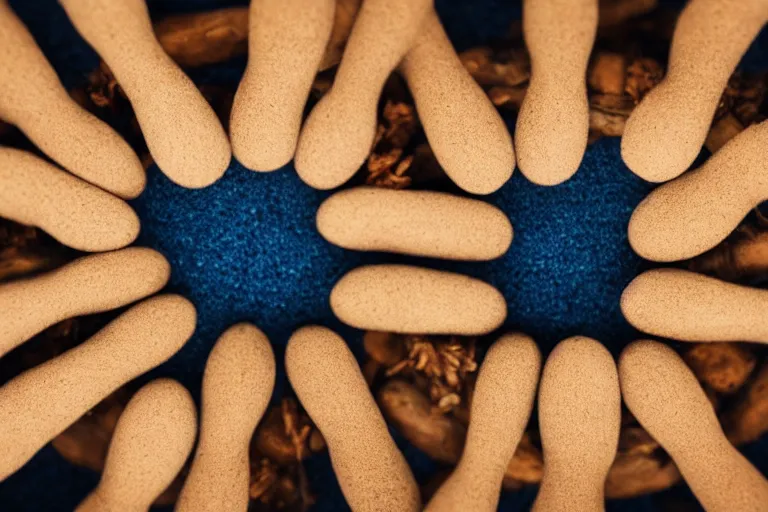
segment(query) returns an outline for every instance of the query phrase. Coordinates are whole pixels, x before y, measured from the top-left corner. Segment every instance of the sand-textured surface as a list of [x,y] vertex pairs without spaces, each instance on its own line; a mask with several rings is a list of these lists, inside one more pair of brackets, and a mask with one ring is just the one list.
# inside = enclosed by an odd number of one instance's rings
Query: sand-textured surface
[[621,402],[617,370],[612,356],[599,342],[585,337],[572,337],[563,341],[555,347],[545,363],[539,390],[539,422],[544,460],[544,477],[533,508],[536,512],[553,511],[603,511],[605,505],[604,492],[605,480],[616,455],[620,428]]
[[251,0],[249,19],[249,55],[248,64],[235,96],[231,114],[230,131],[233,154],[244,166],[254,171],[270,171],[282,167],[293,158],[301,125],[303,113],[313,81],[320,65],[333,27],[336,0]]
[[146,512],[159,495],[172,483],[186,461],[194,445],[197,429],[197,417],[195,405],[188,391],[178,382],[168,379],[158,379],[142,387],[131,399],[118,420],[109,448],[101,480],[97,487],[77,508],[77,512]]
[[503,120],[480,86],[473,79],[459,59],[439,20],[437,13],[433,10],[426,16],[414,45],[407,53],[400,67],[413,96],[418,115],[430,145],[440,165],[457,185],[468,192],[476,194],[489,194],[499,189],[510,178],[515,167],[515,158],[511,137]]
[[296,151],[295,166],[300,178],[309,185],[318,189],[331,189],[343,184],[362,166],[373,144],[377,126],[377,105],[384,83],[412,45],[419,31],[421,24],[432,5],[432,0],[364,0],[358,13],[332,87],[314,107],[303,127]]
[[326,440],[333,467],[343,493],[351,509],[356,512],[415,512],[421,510],[419,490],[407,463],[390,436],[386,423],[373,398],[355,359],[343,339],[331,330],[315,325],[296,330],[286,347],[285,362],[288,378],[300,401]]
[[228,138],[213,110],[192,82],[164,51],[156,39],[144,0],[59,0],[77,30],[108,64],[131,103],[151,154],[161,170],[174,182],[187,188],[198,188],[210,185],[221,177],[230,163],[231,153]]
[[598,23],[598,0],[524,0],[523,5],[523,34],[531,59],[531,78],[516,124],[514,144],[520,170],[529,180],[537,184],[551,186],[564,182],[577,171],[586,149],[589,125],[589,110],[586,85],[586,70]]
[[479,371],[471,404],[471,417],[466,442],[461,459],[456,468],[430,501],[425,510],[429,512],[493,512],[497,510],[503,477],[527,425],[535,398],[541,364],[541,355],[533,339],[523,334],[516,333],[503,336],[489,349]]
[[768,19],[768,3],[764,0],[695,0],[688,3],[678,20],[671,46],[667,74],[664,80],[650,92],[634,110],[627,121],[621,143],[623,160],[634,173],[648,181],[663,182],[677,177],[691,165],[701,150],[722,94],[733,71],[741,58]]
[[489,333],[501,325],[506,318],[507,308],[504,298],[494,287],[482,281],[460,274],[403,265],[386,264],[360,267],[349,272],[336,284],[331,293],[330,302],[333,312],[344,323],[360,329],[386,332],[475,335]]
[[25,151],[9,148],[0,148],[0,216],[24,224],[41,228],[61,243],[78,250],[92,252],[111,250],[123,247],[133,242],[139,233],[140,225],[139,219],[129,205],[122,200],[57,168],[49,163]]
[[219,511],[245,512],[248,508],[250,474],[249,447],[254,431],[270,400],[275,382],[275,360],[269,341],[262,331],[250,324],[240,322],[223,333],[210,353],[203,376],[200,437],[191,469],[177,503],[176,510],[180,512]]
[[325,201],[317,211],[317,227],[321,235],[331,243],[349,249],[364,251],[380,251],[455,260],[470,260],[477,261],[494,259],[504,254],[511,244],[513,233],[510,221],[501,210],[485,202],[433,191],[401,191],[372,187],[361,187],[338,192]]
[[108,395],[127,382],[164,362],[180,349],[194,332],[196,321],[196,311],[192,304],[179,295],[163,295],[147,299],[124,313],[82,344],[47,362],[23,373],[0,388],[0,452],[4,454],[0,461],[0,482],[21,467],[41,448]]
[[631,217],[628,233],[631,246],[641,256],[649,260],[667,262],[691,258],[713,248],[730,234],[753,208],[768,198],[768,125],[768,121],[748,128],[729,142],[702,166],[656,189],[641,202]]
[[686,364],[672,349],[661,343],[643,340],[633,343],[625,349],[620,358],[619,369],[622,393],[627,406],[640,423],[664,448],[672,458],[689,486],[707,512],[763,512],[768,509],[768,481],[735,449],[724,435],[712,406],[696,378]]
[[639,330],[655,335],[683,341],[706,342],[750,341],[768,344],[768,291],[735,284],[680,269],[654,269],[641,274],[628,285],[621,297],[621,309],[626,319]]
[[159,291],[168,281],[171,267],[161,254],[149,248],[132,247],[115,252],[86,256],[45,274],[0,285],[0,357],[12,349],[53,324],[72,317],[110,310],[128,304]]
[[145,172],[137,156],[125,141],[109,126],[77,105],[61,84],[57,75],[27,30],[6,2],[1,1],[0,9],[0,118],[18,127],[42,151],[69,171],[87,181],[124,198],[133,198],[139,195],[145,186]]

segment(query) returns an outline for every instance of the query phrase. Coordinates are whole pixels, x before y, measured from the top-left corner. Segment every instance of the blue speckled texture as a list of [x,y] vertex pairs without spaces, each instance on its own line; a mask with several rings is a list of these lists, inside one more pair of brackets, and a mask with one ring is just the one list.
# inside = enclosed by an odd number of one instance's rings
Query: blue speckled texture
[[[603,139],[589,148],[577,176],[563,185],[552,188],[533,186],[518,171],[510,182],[488,199],[509,214],[516,231],[510,252],[491,263],[449,263],[376,254],[360,255],[324,243],[314,228],[314,211],[328,193],[312,190],[301,183],[290,165],[275,173],[251,173],[234,162],[221,181],[204,190],[186,190],[173,185],[154,167],[150,169],[147,191],[133,203],[143,222],[139,243],[162,251],[174,266],[169,288],[193,300],[199,313],[198,330],[186,347],[166,364],[142,378],[167,375],[181,380],[197,397],[205,359],[215,339],[229,324],[248,319],[261,327],[272,340],[278,360],[278,384],[274,399],[281,397],[286,385],[282,364],[283,349],[292,329],[316,321],[341,331],[358,357],[362,355],[359,332],[341,326],[332,316],[327,298],[332,285],[347,270],[364,262],[407,261],[469,273],[490,281],[504,293],[510,310],[506,327],[532,333],[545,352],[566,335],[585,334],[601,340],[616,354],[636,333],[623,319],[617,305],[621,290],[647,264],[634,255],[626,241],[626,225],[633,209],[652,187],[630,173],[620,160],[619,139]],[[98,481],[96,473],[67,464],[51,447],[44,448],[26,467],[0,485],[0,511],[70,511]],[[28,25],[67,86],[79,84],[99,60],[77,36],[60,7],[51,0],[20,0],[11,2]],[[466,1],[437,0],[439,11],[455,44],[462,49],[502,35],[521,9],[498,0]],[[347,510],[325,454],[307,461],[312,487],[319,499],[314,511]],[[151,0],[152,16],[245,3],[223,0]],[[191,72],[198,82],[232,84],[238,81],[245,61],[240,60]],[[410,462],[419,481],[426,481],[439,467],[397,435],[396,440]],[[503,494],[500,511],[528,510],[535,497],[535,488]],[[608,510],[658,511],[654,495],[637,499],[608,502]],[[768,442],[746,446],[745,453],[765,473],[768,469]],[[744,62],[754,69],[768,65],[765,33]],[[682,485],[668,492],[686,497],[690,492]]]

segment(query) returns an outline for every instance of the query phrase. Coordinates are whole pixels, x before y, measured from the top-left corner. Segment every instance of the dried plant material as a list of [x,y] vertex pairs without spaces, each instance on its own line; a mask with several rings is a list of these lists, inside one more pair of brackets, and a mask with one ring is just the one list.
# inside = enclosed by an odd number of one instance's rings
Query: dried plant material
[[744,127],[764,120],[768,113],[760,108],[768,95],[768,73],[761,73],[748,75],[737,71],[730,78],[721,98],[713,119],[717,120],[729,114],[733,115]]
[[510,108],[518,111],[525,97],[525,95],[527,88],[524,86],[513,87],[503,86],[493,86],[488,91],[489,98],[496,107],[503,108]]
[[734,115],[729,113],[719,119],[715,120],[705,140],[704,145],[710,152],[715,153],[730,140],[743,131],[745,127],[741,123]]
[[718,393],[732,393],[738,390],[748,379],[756,364],[756,359],[753,353],[739,345],[731,343],[704,343],[697,344],[685,353],[683,358],[699,380]]
[[457,337],[450,337],[446,339],[425,337],[414,335],[407,335],[404,339],[407,357],[386,370],[387,377],[412,372],[420,372],[429,380],[428,390],[430,398],[440,412],[445,413],[450,411],[461,403],[462,385],[468,374],[477,371],[477,364],[475,358],[475,340],[471,338],[465,341]]
[[747,385],[744,393],[738,400],[735,406],[722,417],[723,426],[729,440],[736,445],[756,440],[768,431],[768,364],[764,364],[752,381]]
[[660,83],[664,76],[664,71],[660,64],[655,60],[650,58],[637,58],[627,68],[625,92],[630,95],[636,104],[640,102],[645,95],[654,87]]
[[484,47],[478,47],[463,52],[458,56],[466,69],[481,86],[498,86],[515,87],[527,82],[530,77],[530,62],[527,52],[523,49],[506,49],[502,51],[497,51]]
[[385,383],[377,395],[377,401],[384,415],[409,442],[435,460],[450,463],[457,463],[461,454],[466,436],[466,427],[450,415],[442,414],[434,408],[430,399],[415,386],[400,379],[394,379]]
[[503,482],[503,487],[508,490],[518,489],[525,485],[536,484],[542,480],[544,470],[542,453],[539,447],[535,446],[532,442],[528,432],[522,438],[507,468]]
[[51,269],[60,266],[70,259],[71,252],[44,235],[39,229],[0,218],[0,282]]
[[379,364],[387,366],[393,366],[401,361],[406,357],[408,352],[403,337],[393,333],[389,333],[374,331],[369,331],[365,333],[363,340],[364,347],[369,356]]
[[368,173],[366,184],[387,188],[400,189],[408,187],[411,183],[411,177],[406,175],[413,161],[413,155],[404,155],[404,150],[408,145],[419,126],[413,105],[387,100],[377,130],[372,151],[368,158],[366,166]]
[[603,94],[595,94],[590,97],[590,111],[589,115],[590,127],[590,131],[605,136],[621,136],[623,132],[626,121],[634,106],[632,99],[625,95]]
[[748,224],[741,224],[731,236],[713,249],[695,258],[689,262],[689,268],[696,272],[710,274],[726,280],[734,281],[743,278],[768,273],[768,230]]
[[166,53],[181,66],[193,67],[225,61],[233,57],[246,54],[247,48],[248,26],[248,7],[234,7],[205,12],[177,15],[165,18],[154,25],[155,35]]
[[632,18],[648,13],[657,7],[658,0],[601,0],[599,7],[599,24],[600,28],[617,26]]
[[626,60],[625,56],[615,53],[601,52],[594,57],[592,65],[588,72],[588,83],[591,88],[602,94],[620,95],[624,94],[626,73]]

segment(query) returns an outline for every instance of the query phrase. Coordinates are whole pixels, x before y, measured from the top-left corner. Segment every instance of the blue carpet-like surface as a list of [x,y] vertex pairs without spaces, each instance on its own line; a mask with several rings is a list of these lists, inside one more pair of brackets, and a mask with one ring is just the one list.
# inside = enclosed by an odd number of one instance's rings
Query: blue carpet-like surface
[[[263,329],[271,339],[278,361],[278,382],[273,400],[279,399],[287,385],[281,363],[285,343],[295,327],[312,322],[331,326],[345,336],[356,355],[362,357],[361,332],[341,326],[333,317],[327,300],[331,287],[344,272],[363,263],[386,261],[409,262],[463,272],[485,279],[499,288],[507,299],[509,314],[504,329],[519,329],[534,336],[545,352],[568,335],[583,334],[599,339],[616,355],[636,334],[619,313],[618,300],[625,285],[647,265],[631,251],[626,239],[626,227],[633,208],[653,187],[634,176],[621,162],[618,139],[603,139],[589,147],[577,176],[559,187],[536,187],[516,172],[512,180],[487,199],[505,211],[515,227],[515,238],[507,255],[490,263],[450,263],[377,254],[356,254],[327,244],[314,229],[314,212],[328,193],[310,189],[299,180],[291,165],[273,173],[251,173],[234,161],[222,180],[204,190],[186,190],[172,184],[153,166],[149,171],[147,191],[132,203],[143,221],[139,244],[156,248],[168,257],[173,269],[169,290],[184,294],[197,305],[198,330],[183,350],[167,363],[141,379],[168,376],[181,380],[197,398],[206,355],[221,332],[236,321],[249,320]],[[96,485],[98,474],[66,463],[51,447],[46,447],[21,470],[0,485],[0,511],[70,511]],[[74,31],[60,7],[51,0],[11,1],[68,87],[81,83],[99,60]],[[503,35],[511,20],[519,17],[519,8],[498,0],[468,1],[436,1],[453,42],[461,49]],[[319,498],[315,511],[347,510],[326,454],[308,461],[312,489]],[[153,16],[244,3],[221,0],[150,0]],[[243,59],[190,73],[197,82],[233,84],[238,81],[244,65]],[[426,481],[439,467],[397,435],[395,436],[420,481]],[[535,497],[535,488],[503,494],[500,511],[528,510]],[[608,502],[608,510],[657,510],[657,496]],[[764,33],[743,64],[750,68],[765,68],[768,63],[768,39]],[[746,446],[745,453],[764,473],[768,471],[768,441]],[[666,493],[690,494],[683,485]]]

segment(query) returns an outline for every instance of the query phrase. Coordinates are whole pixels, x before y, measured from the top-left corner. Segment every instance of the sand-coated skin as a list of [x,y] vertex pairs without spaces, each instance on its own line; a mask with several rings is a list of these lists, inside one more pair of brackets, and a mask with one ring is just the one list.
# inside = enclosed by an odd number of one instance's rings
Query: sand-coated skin
[[432,6],[432,0],[364,0],[357,15],[332,87],[314,107],[304,125],[299,140],[294,163],[300,178],[307,184],[317,189],[332,189],[349,180],[365,161],[373,144],[377,127],[377,108],[382,89],[387,79],[412,45],[420,31],[422,22]]
[[621,309],[628,322],[641,331],[657,336],[692,342],[718,342],[750,341],[768,344],[768,291],[726,282],[715,278],[679,269],[652,269],[635,278],[624,291],[621,298]]
[[170,379],[157,379],[144,386],[133,396],[120,416],[111,439],[101,479],[97,487],[77,508],[76,512],[147,512],[154,501],[173,481],[186,461],[194,445],[197,429],[197,417],[195,405],[189,392],[179,383]]
[[515,167],[515,157],[511,137],[503,120],[487,95],[468,72],[458,57],[443,28],[436,12],[432,9],[426,16],[414,45],[407,53],[400,67],[413,96],[418,115],[430,145],[440,165],[454,182],[465,191],[475,194],[489,194],[496,191],[509,180]]
[[671,45],[667,73],[663,81],[649,92],[632,113],[627,121],[621,143],[622,159],[635,174],[648,181],[655,182],[667,181],[680,175],[692,164],[699,153],[707,135],[722,94],[737,64],[768,19],[768,0],[691,0],[679,17]]
[[655,261],[666,262],[688,259],[703,253],[717,245],[727,237],[753,208],[768,198],[768,153],[765,149],[768,145],[768,121],[748,128],[731,140],[699,168],[691,171],[651,192],[638,206],[630,219],[628,234],[630,245],[643,258]]
[[85,342],[59,356],[23,373],[0,388],[0,454],[0,482],[17,471],[45,445],[108,395],[132,379],[163,363],[179,350],[194,332],[196,321],[195,308],[189,301],[178,295],[161,295],[146,300],[128,310]]
[[145,0],[59,0],[76,29],[107,63],[130,101],[150,152],[160,169],[176,184],[190,188],[200,188],[210,185],[222,176],[231,161],[231,151],[227,136],[213,110],[192,82],[164,51],[155,37]]
[[479,371],[471,404],[470,420],[465,447],[457,467],[432,498],[424,510],[428,512],[493,512],[497,510],[504,474],[528,423],[535,398],[541,364],[541,355],[533,339],[523,334],[514,333],[502,336],[488,351]]
[[303,113],[313,81],[323,58],[334,23],[335,0],[251,0],[249,18],[249,55],[248,64],[234,99],[230,123],[230,132],[233,154],[246,168],[257,171],[272,171],[285,165],[293,158],[300,130]]
[[203,376],[200,437],[191,469],[176,505],[176,510],[180,512],[221,511],[244,512],[248,509],[250,476],[249,447],[254,431],[270,400],[275,382],[275,360],[268,338],[256,327],[246,322],[231,327],[220,336],[210,353]]
[[131,247],[118,251],[86,256],[45,274],[0,285],[0,357],[53,324],[72,317],[106,311],[126,305],[155,293],[165,286],[170,276],[170,265],[160,253],[148,248]]
[[386,332],[434,334],[478,335],[489,333],[500,326],[506,318],[507,308],[505,300],[501,293],[489,284],[465,275],[405,265],[384,264],[359,267],[349,272],[339,280],[332,290],[330,297],[330,305],[335,314],[342,322],[359,329]]
[[589,109],[586,85],[586,71],[597,28],[598,18],[598,0],[524,0],[523,5],[523,34],[531,59],[531,80],[518,116],[514,140],[518,166],[527,179],[539,185],[553,186],[566,181],[577,171],[586,149],[589,127]]
[[768,482],[726,438],[711,403],[693,373],[681,358],[668,346],[654,341],[642,340],[629,345],[620,356],[619,371],[622,393],[626,405],[639,422],[673,459],[683,477],[704,509],[710,512],[765,512],[768,508]]
[[70,172],[95,185],[124,198],[134,198],[143,191],[146,180],[144,170],[137,156],[130,147],[111,127],[83,109],[68,95],[55,72],[28,31],[6,2],[2,0],[0,4],[0,118],[16,126],[42,151]]
[[621,402],[617,368],[612,356],[599,342],[589,338],[578,336],[564,340],[555,347],[545,363],[539,390],[539,423],[544,461],[544,476],[532,510],[536,512],[567,511],[603,511],[605,505],[604,490],[606,477],[616,455],[620,430]]
[[290,339],[285,352],[286,371],[291,384],[303,406],[324,437],[327,444],[333,468],[349,507],[355,512],[414,512],[422,510],[418,487],[407,463],[390,436],[386,423],[373,398],[353,355],[342,338],[329,329],[318,326],[309,326],[297,330]]
[[364,251],[379,251],[454,260],[484,261],[498,258],[506,252],[512,242],[513,230],[510,221],[501,210],[485,202],[444,193],[431,191],[393,190],[374,187],[358,187],[337,192],[322,203],[316,217],[318,231],[328,241],[343,248]]
[[140,221],[129,205],[121,199],[64,171],[26,151],[0,147],[0,216],[22,224],[38,227],[63,244],[80,251],[97,252],[118,249],[132,243],[139,233]]

